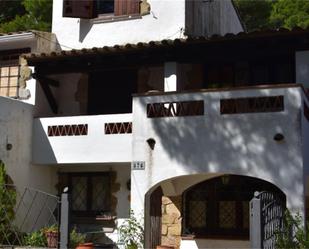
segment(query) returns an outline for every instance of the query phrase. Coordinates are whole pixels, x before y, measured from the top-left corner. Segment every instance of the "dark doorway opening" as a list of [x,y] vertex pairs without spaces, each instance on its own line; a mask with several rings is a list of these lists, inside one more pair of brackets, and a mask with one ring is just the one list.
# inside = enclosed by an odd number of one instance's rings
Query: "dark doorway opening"
[[137,70],[133,69],[124,69],[122,70],[116,70],[102,71],[89,74],[89,80],[88,113],[89,115],[102,114],[109,114],[132,113],[132,94],[137,92]]

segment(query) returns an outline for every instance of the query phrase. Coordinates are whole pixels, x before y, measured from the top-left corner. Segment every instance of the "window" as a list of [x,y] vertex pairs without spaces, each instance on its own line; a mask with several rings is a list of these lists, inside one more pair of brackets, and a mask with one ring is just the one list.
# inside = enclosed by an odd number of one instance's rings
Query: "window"
[[20,71],[19,62],[19,58],[20,54],[30,52],[30,48],[26,48],[22,49],[10,50],[0,51],[0,96],[4,96],[18,98],[19,82]]
[[183,234],[194,234],[198,237],[228,238],[231,236],[245,239],[249,239],[249,203],[253,196],[255,191],[261,191],[265,190],[275,192],[282,194],[282,198],[285,198],[281,191],[271,184],[258,179],[243,176],[227,175],[229,176],[219,177],[203,182],[192,187],[183,194],[184,208],[184,215]]
[[291,83],[295,81],[294,77],[295,73],[293,67],[294,63],[292,58],[280,56],[280,57],[257,59],[242,60],[226,63],[209,63],[205,64],[205,83],[204,87],[211,88],[229,87],[240,86],[256,85],[267,84],[274,84]]
[[71,210],[74,215],[79,216],[94,216],[99,215],[110,212],[110,177],[109,173],[75,173],[69,175],[69,183],[71,194]]
[[63,0],[63,16],[66,17],[82,18],[87,19],[95,18],[103,14],[107,14],[115,16],[124,16],[129,15],[140,14],[139,0]]

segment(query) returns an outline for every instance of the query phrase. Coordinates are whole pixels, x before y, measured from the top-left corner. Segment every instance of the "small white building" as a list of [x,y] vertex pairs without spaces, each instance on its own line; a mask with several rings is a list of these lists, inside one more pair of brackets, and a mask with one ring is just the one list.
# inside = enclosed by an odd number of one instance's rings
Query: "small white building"
[[[255,191],[269,191],[280,197],[292,211],[306,216],[308,190],[306,185],[308,172],[306,154],[309,112],[306,91],[309,78],[309,31],[300,29],[245,33],[231,1],[162,1],[158,0],[136,1],[61,1],[55,0],[53,7],[53,31],[63,51],[57,52],[41,51],[24,56],[29,66],[34,69],[33,79],[28,81],[25,87],[30,91],[29,104],[1,97],[1,103],[15,103],[10,107],[0,104],[12,116],[6,128],[0,131],[12,135],[1,143],[4,161],[8,165],[13,181],[43,189],[52,193],[59,193],[68,185],[71,196],[71,223],[84,232],[97,233],[101,243],[109,244],[118,242],[117,226],[128,217],[131,208],[138,217],[143,217],[145,226],[145,248],[154,248],[160,244],[183,248],[249,248],[249,203]],[[12,170],[17,164],[23,171]],[[5,149],[10,142],[12,150]],[[15,148],[23,151],[13,154]],[[10,161],[13,157],[21,162]]]

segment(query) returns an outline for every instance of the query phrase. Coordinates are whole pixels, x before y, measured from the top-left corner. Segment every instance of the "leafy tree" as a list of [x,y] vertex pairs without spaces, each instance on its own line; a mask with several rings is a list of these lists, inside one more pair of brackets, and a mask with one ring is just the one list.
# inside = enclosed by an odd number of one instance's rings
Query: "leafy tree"
[[239,10],[242,19],[246,26],[248,31],[252,31],[261,29],[266,28],[277,28],[284,27],[290,29],[297,26],[304,28],[309,27],[309,0],[234,0],[235,3]]
[[10,21],[14,19],[16,15],[21,15],[25,14],[25,9],[23,5],[22,4],[22,0],[0,0],[0,23],[2,23]]
[[246,27],[248,31],[252,31],[268,27],[270,26],[269,18],[271,14],[273,1],[271,0],[234,0],[235,3],[240,13],[242,20],[245,24]]
[[27,30],[36,29],[34,30],[50,31],[51,27],[52,15],[52,0],[22,0],[22,5],[26,12],[24,15],[16,15],[14,19],[10,21],[0,24],[0,32],[24,31]]
[[291,29],[292,28],[298,26],[304,28],[308,27],[309,25],[309,0],[276,0],[278,1],[274,2],[272,11],[270,17],[270,21],[273,25],[275,27],[283,27]]

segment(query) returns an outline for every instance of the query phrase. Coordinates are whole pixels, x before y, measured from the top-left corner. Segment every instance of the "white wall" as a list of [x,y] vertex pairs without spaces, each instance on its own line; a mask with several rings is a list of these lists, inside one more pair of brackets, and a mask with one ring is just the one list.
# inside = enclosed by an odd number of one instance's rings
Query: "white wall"
[[[32,138],[32,128],[33,118],[32,114],[33,110],[32,106],[19,101],[4,97],[0,97],[0,122],[1,126],[0,133],[0,159],[6,164],[7,172],[11,177],[20,190],[27,186],[54,193],[56,189],[54,188],[55,180],[55,172],[52,168],[37,166],[31,164]],[[6,146],[8,143],[13,145],[11,150],[7,150]]]
[[[53,164],[76,163],[92,163],[115,162],[130,162],[132,155],[132,134],[112,134],[108,135],[104,134],[105,123],[126,122],[132,122],[132,114],[116,114],[114,115],[103,115],[81,116],[66,117],[40,118],[34,120],[33,151],[33,162],[37,164]],[[59,125],[73,125],[76,124],[88,124],[88,135],[82,136],[57,136],[51,137],[47,136],[48,132],[48,126]]]
[[151,7],[151,13],[142,17],[141,19],[128,20],[105,23],[94,23],[90,20],[74,18],[63,18],[62,13],[63,5],[61,0],[53,0],[53,13],[52,32],[55,33],[62,49],[66,50],[72,48],[76,49],[107,46],[111,46],[116,44],[120,44],[155,41],[159,40],[181,38],[183,33],[185,18],[185,0],[180,0],[167,1],[165,0],[148,0]]
[[[144,200],[145,193],[155,185],[164,180],[179,176],[203,173],[226,173],[244,175],[260,178],[275,184],[287,195],[288,205],[293,211],[298,210],[303,214],[304,203],[303,171],[301,140],[301,132],[299,114],[301,107],[301,87],[292,87],[291,88],[261,89],[175,94],[160,96],[151,96],[135,97],[133,101],[133,161],[146,161],[146,169],[132,171],[132,204],[136,212],[143,212]],[[220,115],[220,99],[233,97],[268,96],[284,95],[285,108],[283,112],[241,114],[229,115]],[[146,103],[177,101],[181,100],[204,100],[205,115],[191,117],[147,118],[146,111]],[[286,140],[282,143],[275,142],[273,138],[276,133],[282,133]],[[146,142],[147,138],[154,138],[156,142],[155,149],[151,150]]]

